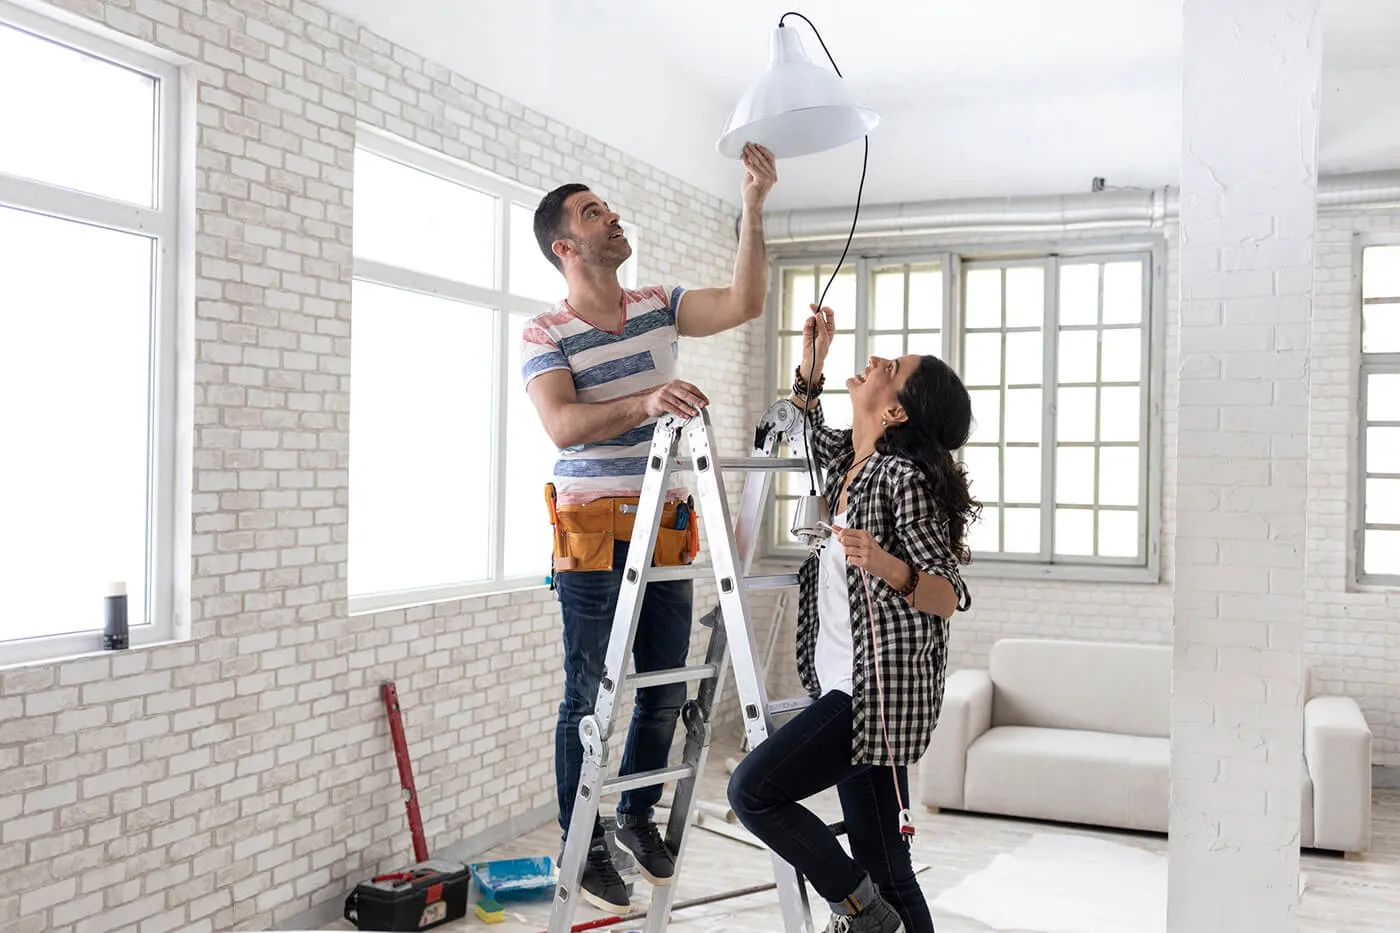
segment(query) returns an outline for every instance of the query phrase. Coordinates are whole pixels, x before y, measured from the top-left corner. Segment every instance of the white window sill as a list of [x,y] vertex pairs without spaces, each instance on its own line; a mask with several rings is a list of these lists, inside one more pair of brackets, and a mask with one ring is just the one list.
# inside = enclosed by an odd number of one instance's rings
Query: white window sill
[[972,563],[961,568],[962,575],[969,580],[1039,580],[1048,582],[1158,584],[1162,582],[1160,572],[1150,567],[1082,564],[1044,564],[1036,562],[1022,562],[974,557]]
[[[1041,580],[1049,582],[1114,583],[1154,585],[1162,582],[1159,570],[1145,566],[1078,564],[1044,564],[1032,561],[1016,561],[974,556],[973,562],[960,568],[962,575],[969,580]],[[773,549],[759,559],[766,564],[799,564],[806,556],[806,551],[795,549]]]
[[165,645],[180,644],[181,640],[164,637],[155,631],[154,626],[142,625],[131,629],[128,649],[109,650],[102,648],[103,632],[95,631],[0,642],[0,670],[52,663],[58,663],[86,659],[104,655],[114,656]]
[[544,576],[532,575],[499,581],[447,585],[394,592],[354,595],[348,598],[348,610],[351,617],[403,610],[449,602],[509,595],[516,593],[544,590],[548,585]]

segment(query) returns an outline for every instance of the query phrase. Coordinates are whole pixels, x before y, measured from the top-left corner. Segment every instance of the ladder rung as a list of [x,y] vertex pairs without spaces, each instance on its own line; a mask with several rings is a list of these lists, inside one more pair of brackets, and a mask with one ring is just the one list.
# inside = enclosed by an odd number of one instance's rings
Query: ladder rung
[[812,705],[813,701],[810,697],[804,696],[768,702],[768,711],[770,715],[775,715],[798,711]]
[[[721,471],[740,472],[808,472],[808,462],[802,458],[758,457],[741,457],[737,458],[718,458]],[[674,458],[671,462],[672,469],[688,473],[693,470],[692,458]]]
[[[698,580],[712,577],[714,569],[712,564],[689,564],[691,565],[664,567],[648,567],[645,571],[648,582],[662,582],[682,580]],[[746,587],[751,590],[781,588],[797,585],[799,576],[795,573],[749,575],[745,579]]]
[[755,575],[747,577],[745,581],[748,589],[755,590],[790,587],[798,585],[798,573],[783,573],[781,574]]
[[694,766],[688,764],[679,766],[621,776],[604,782],[603,793],[610,794],[687,779],[694,775]]
[[721,470],[732,471],[785,472],[793,471],[798,472],[807,472],[809,464],[802,458],[754,457],[742,457],[740,458],[720,458]]
[[703,565],[690,564],[689,565],[664,567],[647,567],[644,572],[648,582],[662,582],[701,579],[713,575],[713,567],[707,564]]
[[624,682],[627,687],[637,689],[707,679],[716,675],[717,666],[710,664],[631,674],[625,678]]

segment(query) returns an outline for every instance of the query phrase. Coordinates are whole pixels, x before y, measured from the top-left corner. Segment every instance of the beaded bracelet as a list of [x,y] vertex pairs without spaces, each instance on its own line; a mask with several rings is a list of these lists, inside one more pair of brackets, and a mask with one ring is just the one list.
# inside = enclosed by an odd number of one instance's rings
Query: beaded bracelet
[[908,584],[903,588],[897,591],[900,597],[907,599],[916,591],[920,575],[918,571],[910,565],[910,579]]
[[825,383],[825,373],[818,380],[813,388],[802,375],[800,365],[795,372],[792,390],[794,396],[805,398],[815,398],[821,394]]

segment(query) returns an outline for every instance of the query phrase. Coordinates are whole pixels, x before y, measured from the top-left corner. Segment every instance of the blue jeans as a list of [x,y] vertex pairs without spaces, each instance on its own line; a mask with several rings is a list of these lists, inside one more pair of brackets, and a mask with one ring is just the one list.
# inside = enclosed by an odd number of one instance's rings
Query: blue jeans
[[[898,829],[899,805],[894,789],[897,778],[903,801],[910,802],[907,769],[851,764],[852,702],[849,695],[834,690],[821,698],[748,753],[731,777],[727,796],[740,822],[809,880],[820,895],[830,903],[838,903],[855,891],[867,874],[902,919],[906,933],[933,933],[932,919],[912,867],[911,854]],[[853,858],[848,856],[824,821],[797,802],[833,786],[837,788]]]
[[[555,581],[563,617],[565,688],[556,726],[556,778],[560,827],[567,834],[574,809],[584,754],[578,728],[581,718],[593,712],[605,662],[628,548],[627,542],[616,542],[612,571],[573,571],[556,574]],[[633,653],[635,671],[644,672],[685,666],[688,657],[692,616],[693,587],[690,581],[649,582],[644,595]],[[681,707],[688,697],[685,683],[638,689],[620,769],[622,775],[666,767]],[[660,784],[622,793],[616,812],[650,819],[663,790]],[[602,836],[602,822],[594,820],[593,837]]]

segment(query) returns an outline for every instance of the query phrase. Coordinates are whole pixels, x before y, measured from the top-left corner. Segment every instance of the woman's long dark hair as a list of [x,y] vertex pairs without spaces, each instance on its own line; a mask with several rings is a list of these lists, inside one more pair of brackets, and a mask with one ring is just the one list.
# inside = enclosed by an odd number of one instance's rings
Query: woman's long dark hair
[[929,480],[935,499],[949,522],[949,539],[953,550],[963,564],[971,560],[965,539],[968,526],[980,514],[981,504],[972,497],[964,466],[955,460],[953,452],[968,442],[972,426],[970,397],[959,377],[946,363],[936,357],[925,355],[896,397],[908,416],[909,420],[888,426],[876,442],[876,451],[883,455],[900,455],[918,464]]

